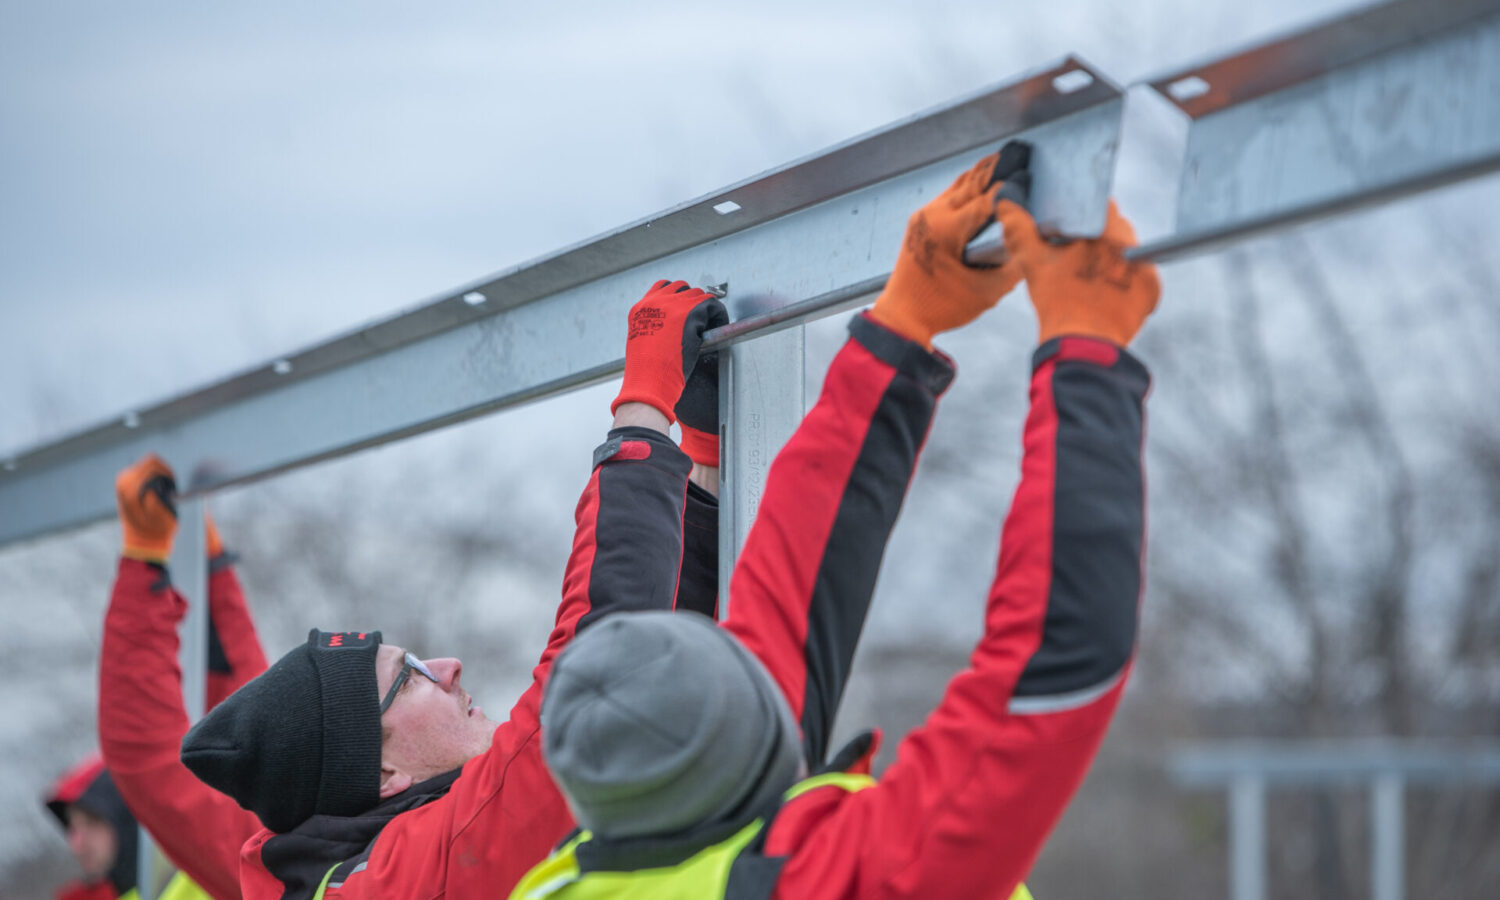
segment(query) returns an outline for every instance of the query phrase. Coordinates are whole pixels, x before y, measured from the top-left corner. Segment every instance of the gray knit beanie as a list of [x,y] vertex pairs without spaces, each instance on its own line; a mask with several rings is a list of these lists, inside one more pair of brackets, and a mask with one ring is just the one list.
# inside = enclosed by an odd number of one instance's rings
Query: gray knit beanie
[[667,835],[736,818],[748,821],[795,782],[800,754],[797,728],[789,705],[765,668],[735,637],[703,616],[664,612],[612,614],[575,639],[555,662],[545,691],[541,715],[545,759],[581,825],[601,837],[620,838]]

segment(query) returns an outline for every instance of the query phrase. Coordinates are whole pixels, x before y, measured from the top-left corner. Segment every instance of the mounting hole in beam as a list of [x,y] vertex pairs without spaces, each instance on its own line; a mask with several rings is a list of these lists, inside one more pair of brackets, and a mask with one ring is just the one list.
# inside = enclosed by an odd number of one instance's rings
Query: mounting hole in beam
[[138,414],[132,411],[125,414],[122,419],[122,424],[127,428],[132,429],[137,428],[140,424],[140,418]]
[[271,367],[273,372],[278,375],[284,375],[288,374],[292,371],[293,367],[292,363],[288,360],[283,358],[273,362]]
[[1095,81],[1094,76],[1088,72],[1080,69],[1074,69],[1057,76],[1051,81],[1055,90],[1062,94],[1071,94],[1089,86]]
[[464,294],[462,297],[463,302],[470,306],[478,306],[484,304],[487,300],[486,294],[476,291],[471,291]]
[[737,203],[731,200],[727,200],[716,204],[713,207],[714,211],[721,215],[727,215],[740,210],[742,207]]
[[1171,97],[1180,102],[1185,102],[1204,95],[1209,92],[1210,86],[1207,81],[1196,75],[1191,75],[1169,83],[1167,90]]

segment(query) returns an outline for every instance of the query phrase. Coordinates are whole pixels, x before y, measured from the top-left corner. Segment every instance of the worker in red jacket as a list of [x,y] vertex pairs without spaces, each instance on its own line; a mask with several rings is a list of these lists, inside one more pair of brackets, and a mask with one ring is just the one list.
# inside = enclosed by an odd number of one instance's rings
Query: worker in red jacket
[[[56,893],[57,900],[134,900],[138,895],[138,846],[139,827],[116,787],[101,757],[96,753],[62,774],[44,803],[57,818],[65,831],[69,848],[83,871],[83,879],[67,884]],[[159,900],[204,900],[208,896],[181,873],[173,874],[159,895]]]
[[[240,849],[263,827],[254,814],[195,777],[181,762],[181,741],[190,724],[182,704],[178,627],[187,610],[187,600],[172,587],[166,568],[176,530],[174,473],[164,460],[150,454],[120,473],[115,487],[124,545],[106,617],[101,653],[98,719],[104,757],[119,788],[172,863],[220,900],[240,898]],[[691,373],[676,411],[681,422],[683,450],[694,460],[683,508],[681,568],[676,607],[715,616],[717,604],[717,356],[708,353]],[[208,519],[210,634],[206,699],[210,708],[266,669],[267,663],[229,553],[212,519]],[[135,841],[133,831],[122,840]]]
[[83,879],[65,885],[56,895],[59,900],[111,900],[135,890],[137,874],[137,825],[104,767],[103,760],[96,755],[86,759],[62,775],[46,797],[45,804],[63,827],[69,848],[83,872]]
[[[226,832],[247,829],[234,815],[242,807],[262,825],[241,848],[239,895],[249,900],[318,897],[463,897],[505,892],[574,825],[541,757],[538,718],[542,685],[555,657],[574,636],[611,611],[687,609],[712,614],[716,603],[717,361],[698,358],[704,331],[728,320],[718,300],[681,282],[661,281],[632,309],[624,384],[612,407],[614,426],[594,455],[593,471],[575,511],[576,530],[554,629],[533,673],[533,683],[499,725],[488,718],[464,687],[459,659],[422,657],[384,640],[380,631],[311,632],[308,639],[207,714],[182,739],[180,760],[202,783]],[[215,828],[207,817],[186,822],[182,842],[201,840]],[[683,449],[668,434],[674,416],[684,423]],[[162,732],[183,734],[180,718]]]
[[[569,900],[612,897],[695,898],[1006,898],[1014,893],[1097,753],[1131,664],[1142,578],[1143,486],[1141,451],[1147,372],[1124,348],[1156,304],[1159,288],[1153,268],[1123,259],[1134,233],[1112,206],[1102,238],[1057,245],[1044,240],[1021,205],[1026,147],[1018,145],[985,159],[912,217],[892,278],[872,310],[851,322],[851,337],[832,363],[820,398],[772,466],[757,517],[730,585],[731,604],[725,625],[650,613],[611,616],[575,642],[555,663],[541,714],[545,756],[582,829],[521,881],[511,898]],[[1040,320],[1040,344],[1033,357],[1021,479],[1006,519],[981,642],[926,722],[903,739],[895,762],[876,782],[867,773],[874,737],[867,734],[826,760],[821,751],[888,538],[940,395],[954,376],[953,364],[930,344],[935,334],[967,324],[996,302],[1024,275]],[[995,217],[1003,224],[1010,259],[997,268],[971,268],[962,259],[964,245]]]
[[[120,473],[115,485],[123,539],[122,553],[106,616],[101,650],[98,721],[102,753],[122,797],[174,865],[214,897],[231,900],[238,897],[238,849],[255,829],[254,818],[196,780],[178,759],[181,738],[188,728],[179,662],[178,626],[187,611],[187,600],[172,587],[166,568],[176,530],[175,483],[171,469],[159,457],[149,455]],[[211,518],[205,521],[208,561],[209,647],[204,701],[212,707],[266,668],[266,660],[228,552]]]

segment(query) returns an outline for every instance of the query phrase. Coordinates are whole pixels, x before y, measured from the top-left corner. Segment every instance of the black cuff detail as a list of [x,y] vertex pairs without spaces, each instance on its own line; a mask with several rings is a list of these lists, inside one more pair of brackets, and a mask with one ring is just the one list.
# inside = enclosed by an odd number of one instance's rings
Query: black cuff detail
[[593,468],[615,458],[627,441],[644,442],[650,446],[650,454],[646,457],[628,457],[654,460],[659,467],[672,471],[680,469],[684,476],[691,472],[693,462],[670,437],[654,429],[641,426],[626,426],[609,430],[606,441],[595,449],[593,455]]
[[1126,349],[1102,338],[1066,335],[1053,338],[1042,344],[1034,351],[1032,362],[1032,372],[1054,357],[1063,357],[1058,362],[1089,362],[1125,375],[1148,386],[1150,381],[1149,372],[1143,363]]
[[874,730],[865,730],[846,743],[823,765],[818,767],[812,772],[812,776],[838,772],[846,772],[870,751],[875,739]]
[[145,564],[159,575],[158,579],[149,586],[149,591],[155,593],[170,589],[172,585],[169,572],[165,564],[147,561]]
[[208,625],[208,642],[207,667],[209,672],[223,674],[231,674],[232,668],[228,659],[216,624],[210,615]]
[[208,570],[210,575],[231,567],[239,560],[239,556],[232,552],[225,550],[218,555],[210,559],[208,565]]
[[688,486],[688,496],[690,501],[696,501],[696,504],[690,503],[685,511],[685,520],[691,520],[693,524],[697,524],[707,527],[716,526],[717,522],[718,498],[706,489],[696,483],[689,481]]
[[935,396],[941,395],[950,385],[957,371],[953,361],[940,351],[929,351],[921,345],[886,328],[864,314],[854,316],[849,325],[851,336],[876,357],[917,382]]

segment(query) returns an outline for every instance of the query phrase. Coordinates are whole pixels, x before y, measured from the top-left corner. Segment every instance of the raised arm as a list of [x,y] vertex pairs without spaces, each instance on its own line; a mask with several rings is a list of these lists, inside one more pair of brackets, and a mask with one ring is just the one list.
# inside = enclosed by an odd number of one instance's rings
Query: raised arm
[[[169,860],[218,900],[237,900],[240,896],[238,874],[240,845],[260,828],[253,815],[194,777],[180,762],[180,743],[189,726],[184,708],[177,628],[186,611],[186,600],[170,586],[163,563],[169,553],[176,523],[172,500],[173,483],[170,469],[157,457],[148,457],[122,473],[116,485],[126,543],[107,613],[101,651],[98,723],[103,756],[121,794],[138,821],[150,831]],[[220,638],[220,673],[210,675],[210,687],[217,695],[257,674],[266,665],[236,586],[231,597],[225,583],[234,576],[225,569],[211,577],[211,618]]]
[[268,663],[240,584],[234,569],[235,555],[225,549],[216,526],[211,518],[205,516],[209,572],[208,595],[210,618],[208,670],[206,689],[206,707],[212,708],[244,684],[265,670]]
[[850,322],[851,336],[829,369],[821,396],[772,464],[759,510],[731,579],[731,606],[725,625],[764,662],[786,696],[802,728],[804,755],[813,767],[824,761],[833,720],[865,619],[883,553],[940,396],[954,375],[950,363],[903,339],[864,315]]
[[706,292],[661,280],[631,309],[626,347],[626,376],[620,393],[612,405],[616,426],[594,454],[595,469],[575,511],[575,539],[565,574],[557,623],[534,675],[539,686],[551,662],[577,631],[613,611],[674,609],[683,565],[683,521],[693,461],[667,435],[675,410],[696,367],[704,330],[728,320],[722,305]]
[[[1043,342],[1034,357],[1020,482],[1003,528],[997,574],[988,598],[984,637],[929,719],[900,744],[897,760],[874,788],[856,793],[820,826],[852,829],[861,836],[857,865],[842,864],[859,896],[884,896],[897,884],[917,896],[940,887],[944,895],[1004,898],[1019,884],[1084,776],[1102,740],[1128,674],[1134,643],[1142,579],[1144,500],[1142,467],[1143,405],[1149,382],[1144,367],[1122,349],[1154,306],[1158,292],[1154,269],[1124,262],[1121,250],[1134,236],[1113,210],[1105,237],[1060,248],[1042,242],[1028,216],[1002,206],[1001,217],[1013,255],[1024,267],[1041,322]],[[784,871],[780,896],[800,896],[799,887],[828,880],[832,855],[815,852],[798,855]],[[774,832],[766,852],[779,852]]]
[[1025,191],[1028,156],[1023,145],[1014,144],[982,161],[912,217],[892,278],[870,314],[853,320],[850,338],[829,369],[820,398],[773,463],[757,515],[731,581],[728,627],[764,662],[781,687],[802,727],[804,754],[812,768],[821,764],[869,605],[883,553],[926,436],[937,400],[955,374],[950,360],[930,349],[933,335],[965,324],[993,305],[1020,280],[1016,267],[973,268],[961,262],[962,246],[992,220],[997,194],[1006,189]]

